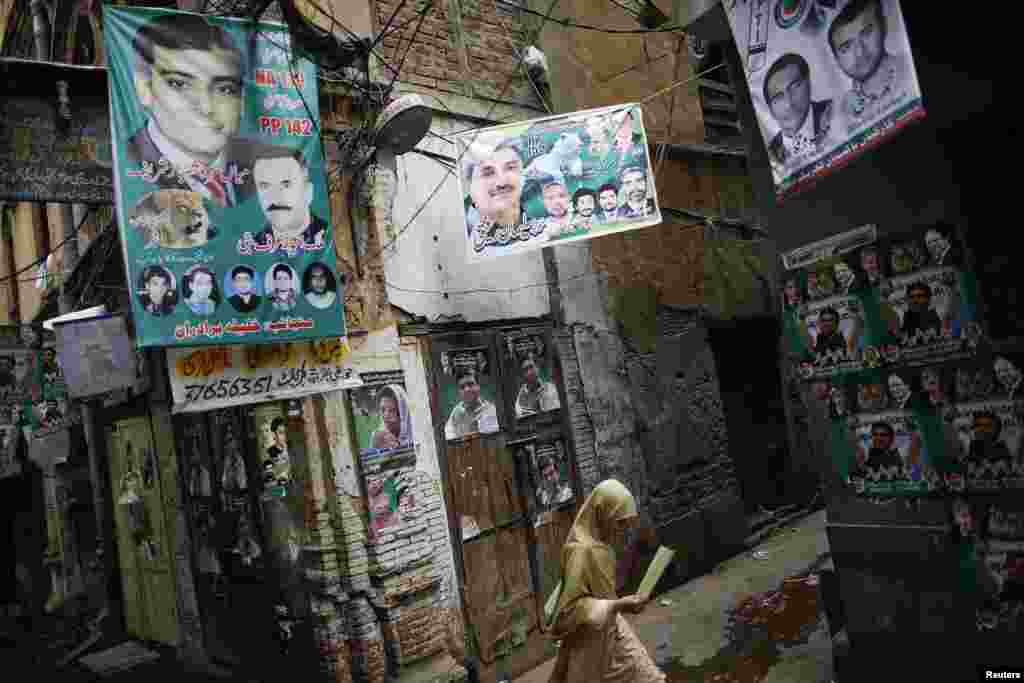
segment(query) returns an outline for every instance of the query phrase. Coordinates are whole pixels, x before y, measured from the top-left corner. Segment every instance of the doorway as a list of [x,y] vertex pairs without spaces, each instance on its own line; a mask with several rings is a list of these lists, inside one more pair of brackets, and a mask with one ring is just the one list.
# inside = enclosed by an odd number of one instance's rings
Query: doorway
[[180,466],[191,540],[196,593],[207,654],[212,660],[235,669],[259,669],[270,654],[280,649],[274,639],[273,604],[275,597],[268,587],[265,559],[266,544],[259,494],[262,489],[262,477],[257,455],[256,434],[249,411],[242,407],[179,415],[175,421],[177,439],[182,457]]
[[762,507],[771,510],[789,502],[785,498],[792,495],[788,430],[778,358],[781,324],[778,318],[771,316],[759,316],[725,322],[708,322],[708,341],[713,353],[726,422],[730,455],[735,467],[747,513],[756,514]]

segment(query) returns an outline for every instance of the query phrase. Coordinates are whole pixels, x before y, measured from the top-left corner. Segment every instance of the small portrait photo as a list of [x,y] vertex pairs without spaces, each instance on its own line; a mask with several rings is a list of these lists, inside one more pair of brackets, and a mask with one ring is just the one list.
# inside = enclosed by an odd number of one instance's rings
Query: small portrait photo
[[960,253],[955,244],[952,226],[944,225],[937,225],[925,231],[924,241],[930,264],[934,266],[941,266],[960,265]]
[[181,295],[184,302],[194,315],[205,316],[212,315],[221,301],[221,294],[217,283],[216,276],[212,269],[204,265],[195,265],[186,270],[182,278]]
[[137,298],[140,306],[151,316],[160,317],[172,314],[178,302],[175,277],[170,271],[162,266],[150,265],[143,269],[137,281]]
[[41,328],[30,324],[20,325],[19,335],[23,346],[30,349],[38,348],[42,341],[42,333]]
[[570,467],[566,457],[564,444],[561,438],[553,441],[544,443],[536,443],[533,447],[533,471],[536,500],[539,507],[544,510],[568,502],[573,498]]
[[144,240],[146,249],[157,247],[169,249],[185,249],[205,246],[218,233],[212,225],[201,194],[182,189],[163,189],[147,194],[137,203],[129,217],[128,222]]
[[831,268],[822,268],[812,267],[807,269],[806,274],[806,291],[809,299],[822,299],[832,296],[835,292],[835,284],[833,272]]
[[295,271],[291,266],[283,262],[279,262],[271,267],[267,272],[265,278],[265,287],[270,299],[272,308],[279,312],[288,312],[295,308],[298,298],[298,289],[299,281]]
[[338,296],[336,279],[334,275],[326,265],[320,262],[314,262],[308,267],[303,275],[302,284],[303,295],[307,302],[315,308],[322,310],[329,308],[336,302]]
[[920,370],[919,378],[922,395],[924,399],[922,405],[938,408],[950,404],[953,392],[951,376],[943,366],[927,366]]
[[440,355],[440,360],[442,372],[444,375],[449,376],[452,374],[452,367],[451,358],[448,352],[442,352]]
[[857,387],[857,408],[859,412],[866,413],[872,413],[884,411],[887,407],[888,403],[887,395],[885,387],[880,381],[870,381],[861,383]]
[[889,408],[896,410],[903,410],[909,408],[909,403],[914,392],[911,388],[911,384],[909,380],[901,374],[897,373],[892,373],[887,376],[886,382],[889,396]]
[[996,380],[996,396],[1009,400],[1019,399],[1022,394],[1021,388],[1022,372],[1019,358],[1006,355],[999,355],[994,358],[993,369]]
[[847,393],[847,387],[843,385],[832,385],[829,390],[829,414],[832,419],[846,417],[850,414],[849,403]]
[[812,75],[810,66],[805,58],[795,53],[788,53],[779,57],[769,68],[763,83],[762,95],[778,131],[768,144],[769,155],[774,163],[786,167],[804,162],[826,150],[836,142],[830,135],[835,109],[830,98],[815,99]]
[[784,278],[783,283],[783,300],[786,308],[792,308],[800,306],[804,301],[804,296],[800,276],[796,273],[791,273]]
[[984,401],[993,398],[996,392],[997,381],[995,377],[993,368],[986,364],[979,362],[964,362],[957,367],[954,374],[954,381],[955,395],[957,403]]
[[263,284],[258,272],[248,265],[236,265],[225,274],[223,281],[224,292],[226,293],[228,303],[239,313],[252,313],[259,309],[264,300],[262,288]]
[[928,263],[928,256],[924,246],[914,239],[893,245],[890,250],[891,275],[904,275],[924,268]]
[[835,285],[835,294],[848,294],[855,291],[867,288],[867,276],[854,266],[843,259],[837,259],[832,265],[832,269]]
[[884,267],[885,262],[884,255],[880,246],[875,244],[870,244],[860,249],[857,253],[856,258],[856,262],[864,276],[869,287],[875,287],[887,276]]

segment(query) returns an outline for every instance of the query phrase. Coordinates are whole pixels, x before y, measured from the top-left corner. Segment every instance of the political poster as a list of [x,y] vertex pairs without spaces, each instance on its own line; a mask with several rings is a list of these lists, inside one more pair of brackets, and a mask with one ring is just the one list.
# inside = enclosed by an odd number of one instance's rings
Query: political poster
[[935,468],[920,422],[911,411],[891,410],[878,413],[861,413],[848,418],[847,427],[853,440],[854,459],[847,478],[857,493],[872,496],[884,496],[933,493],[943,489],[942,478]]
[[337,272],[320,135],[316,70],[313,64],[292,54],[288,31],[280,25],[160,9],[104,6],[104,22],[109,74],[117,214],[139,347],[174,347],[264,343],[344,336],[343,283]]
[[474,262],[573,241],[655,225],[662,222],[640,104],[626,104],[470,131],[454,136],[460,165],[459,184],[463,204],[469,261]]
[[968,402],[956,404],[951,418],[960,443],[960,452],[955,454],[955,465],[945,476],[950,489],[957,492],[982,493],[1024,489],[1024,462],[1021,458],[1024,414],[1024,401],[994,398],[987,400],[978,399]]
[[504,362],[504,373],[508,390],[507,395],[513,400],[509,414],[514,415],[518,424],[546,414],[554,420],[561,405],[554,374],[554,360],[549,339],[545,331],[529,329],[506,334],[503,338]]
[[840,296],[808,304],[800,311],[798,320],[803,346],[807,351],[798,369],[802,378],[829,377],[837,374],[856,371],[863,367],[865,358],[865,324],[863,306],[856,297]]
[[349,391],[352,406],[355,431],[363,463],[367,464],[412,448],[414,444],[414,431],[409,399],[405,388],[404,375],[400,370],[395,372],[362,373],[361,378],[363,386]]
[[439,382],[442,416],[446,420],[444,430],[447,441],[477,434],[497,433],[500,429],[497,405],[498,395],[497,373],[489,348],[480,346],[449,350],[440,353],[441,376]]
[[346,338],[335,338],[312,341],[244,346],[226,346],[167,350],[167,360],[175,413],[191,412],[300,397],[359,386],[361,380],[348,362],[349,352]]
[[134,387],[138,381],[139,371],[136,350],[128,334],[124,316],[107,316],[63,323],[54,326],[57,339],[58,355],[70,396],[74,398],[83,398]]
[[907,125],[925,115],[922,98],[899,0],[741,0],[724,4],[748,84],[756,117],[770,160],[777,196],[784,197],[797,193],[833,171],[886,142]]

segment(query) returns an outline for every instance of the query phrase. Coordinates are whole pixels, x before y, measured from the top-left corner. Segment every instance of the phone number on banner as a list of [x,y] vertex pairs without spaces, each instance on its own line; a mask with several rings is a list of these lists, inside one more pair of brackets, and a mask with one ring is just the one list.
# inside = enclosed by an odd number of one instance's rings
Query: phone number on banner
[[295,368],[282,371],[276,378],[270,375],[257,378],[238,378],[214,380],[204,384],[185,384],[185,399],[186,403],[205,402],[259,396],[278,393],[296,394],[300,392],[306,394],[339,389],[353,379],[354,371],[350,368]]

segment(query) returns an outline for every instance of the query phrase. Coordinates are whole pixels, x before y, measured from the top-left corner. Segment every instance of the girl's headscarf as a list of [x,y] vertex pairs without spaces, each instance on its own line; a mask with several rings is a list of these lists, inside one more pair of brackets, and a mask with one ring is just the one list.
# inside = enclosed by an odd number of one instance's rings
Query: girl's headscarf
[[[616,562],[609,535],[613,522],[638,516],[635,499],[622,483],[612,478],[600,483],[590,494],[579,511],[562,551],[562,586],[554,616],[560,632],[572,631],[585,617],[583,611],[575,608],[575,603],[582,598],[615,599]],[[567,619],[558,619],[563,612],[567,612]]]
[[413,429],[411,415],[408,404],[408,398],[403,386],[392,384],[386,387],[395,394],[394,395],[397,400],[400,419],[400,429],[399,442],[401,446],[411,445],[413,441]]

